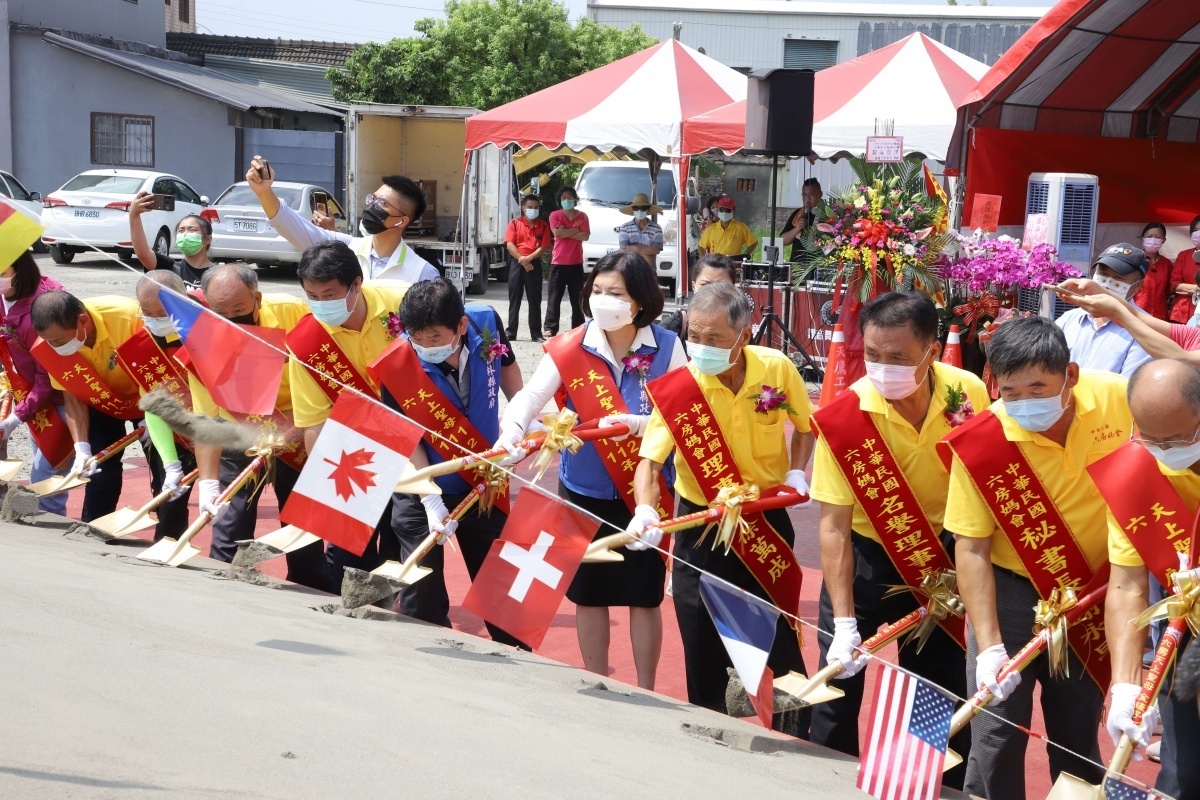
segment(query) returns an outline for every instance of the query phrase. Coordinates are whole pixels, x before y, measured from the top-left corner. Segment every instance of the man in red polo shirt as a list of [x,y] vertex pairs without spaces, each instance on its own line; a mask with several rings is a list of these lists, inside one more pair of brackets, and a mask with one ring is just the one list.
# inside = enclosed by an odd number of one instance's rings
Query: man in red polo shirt
[[508,323],[506,332],[510,340],[516,340],[523,289],[529,304],[529,324],[532,341],[544,342],[541,331],[542,271],[541,257],[552,245],[550,226],[546,221],[539,218],[540,202],[536,195],[526,195],[522,203],[523,215],[511,221],[506,231],[505,240],[509,256],[509,274],[508,278],[509,308]]

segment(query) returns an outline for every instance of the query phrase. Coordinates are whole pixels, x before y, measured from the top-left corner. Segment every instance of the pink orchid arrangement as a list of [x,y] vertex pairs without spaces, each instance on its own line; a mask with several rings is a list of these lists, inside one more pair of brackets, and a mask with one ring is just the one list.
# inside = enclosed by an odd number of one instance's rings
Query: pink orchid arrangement
[[397,313],[388,311],[388,315],[384,318],[383,323],[390,339],[394,339],[404,332],[404,327],[402,322]]
[[509,351],[508,346],[501,342],[495,341],[490,344],[483,352],[484,359],[490,364],[497,359],[508,355]]
[[788,396],[778,388],[767,385],[762,385],[760,393],[751,396],[751,399],[756,401],[755,412],[766,414],[778,408],[783,408],[788,414],[797,414],[795,410],[788,402]]
[[975,411],[961,384],[956,387],[948,387],[947,394],[945,416],[952,428],[960,426],[975,416]]
[[646,378],[647,371],[653,362],[654,356],[648,353],[644,354],[635,353],[631,349],[621,360],[626,372],[637,372],[643,380]]
[[1046,283],[1055,284],[1067,278],[1078,277],[1081,273],[1069,264],[1059,261],[1056,248],[1049,244],[1040,244],[1029,250],[1022,249],[1019,240],[1006,236],[991,237],[980,229],[969,236],[955,233],[960,256],[945,270],[945,277],[963,286],[969,294],[977,294],[986,290],[1009,291],[1018,287],[1035,289]]

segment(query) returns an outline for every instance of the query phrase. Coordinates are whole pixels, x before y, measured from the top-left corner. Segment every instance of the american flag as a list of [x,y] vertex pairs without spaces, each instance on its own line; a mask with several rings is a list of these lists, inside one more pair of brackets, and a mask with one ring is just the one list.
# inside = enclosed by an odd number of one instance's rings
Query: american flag
[[860,764],[857,787],[880,800],[934,800],[940,793],[943,763],[948,745],[950,723],[954,706],[952,700],[925,682],[884,664],[879,671],[872,712],[870,737]]
[[1104,795],[1107,800],[1148,800],[1158,795],[1153,795],[1116,777],[1108,776],[1104,784]]

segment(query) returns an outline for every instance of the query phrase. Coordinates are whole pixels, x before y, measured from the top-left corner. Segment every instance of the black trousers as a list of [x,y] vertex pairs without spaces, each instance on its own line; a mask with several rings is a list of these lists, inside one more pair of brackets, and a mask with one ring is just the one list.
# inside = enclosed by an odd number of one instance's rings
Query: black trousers
[[[233,496],[229,506],[212,526],[212,541],[209,555],[218,561],[231,562],[237,551],[237,542],[254,538],[260,492],[254,492],[253,482]],[[324,552],[324,542],[317,542],[285,555],[288,569],[287,578],[291,582],[332,593],[338,591],[331,579]],[[299,477],[299,473],[281,460],[275,460],[272,485],[280,508],[284,506]],[[222,487],[229,486],[253,459],[243,453],[226,451],[221,457],[219,477]]]
[[[117,508],[123,485],[123,467],[120,453],[100,465],[98,473],[92,475],[85,489],[81,518],[82,522],[88,522],[113,512]],[[88,441],[94,455],[98,453],[127,434],[127,422],[107,415],[89,406],[88,410],[89,426]]]
[[523,292],[529,303],[529,326],[531,338],[535,340],[541,338],[542,271],[540,261],[534,264],[532,270],[527,270],[515,259],[510,254],[507,258],[509,266],[508,284],[509,308],[507,334],[510,339],[516,340],[520,322],[520,312]]
[[[431,569],[432,573],[401,592],[398,597],[397,610],[404,615],[447,628],[451,627],[448,611],[450,606],[444,573],[446,545],[434,547],[418,564]],[[461,553],[470,578],[474,580],[493,542],[498,539],[507,520],[507,515],[495,509],[488,515],[479,516],[473,508],[460,520],[454,539]],[[398,541],[401,560],[408,557],[429,534],[426,510],[416,495],[395,494],[392,501],[391,529]],[[528,646],[493,624],[485,622],[489,634],[494,641],[528,650]],[[453,509],[466,497],[466,493],[444,495],[443,499],[448,509]]]
[[544,328],[547,335],[551,336],[559,334],[559,323],[562,298],[565,290],[569,301],[571,310],[571,329],[584,323],[584,316],[580,307],[580,296],[584,280],[583,264],[552,264],[549,275],[547,295],[547,305]]
[[[1164,731],[1161,741],[1161,768],[1155,785],[1156,789],[1170,796],[1184,800],[1200,797],[1200,759],[1196,758],[1200,741],[1200,711],[1195,697],[1185,699],[1181,696],[1181,689],[1175,684],[1173,670],[1164,679],[1164,692],[1160,696],[1159,703]],[[1196,647],[1198,640],[1185,633],[1185,638],[1178,651],[1176,663],[1181,659],[1191,637],[1190,647]],[[1168,687],[1171,693],[1165,692]]]
[[[725,693],[731,661],[700,595],[700,573],[689,565],[693,565],[732,583],[761,598],[770,600],[765,590],[734,553],[725,554],[723,547],[713,550],[707,541],[699,547],[694,546],[700,535],[698,529],[677,534],[673,546],[673,600],[683,645],[689,702],[722,713],[726,711]],[[767,663],[775,676],[785,675],[789,671],[805,672],[797,634],[781,614],[778,622],[775,640]],[[771,725],[774,729],[799,738],[808,739],[811,709],[804,709],[796,713],[776,714]],[[786,510],[767,511],[765,516],[790,546],[794,545],[794,532]],[[679,514],[684,515],[706,509],[679,498]]]
[[[156,514],[157,520],[154,536],[155,542],[164,537],[178,538],[187,528],[189,519],[188,502],[190,490],[177,499],[169,499],[158,507]],[[147,459],[151,477],[151,492],[156,496],[161,492],[165,479],[165,470],[163,462],[156,449],[152,445],[147,451]],[[196,468],[196,461],[193,453],[177,443],[177,453],[185,476]]]
[[[852,542],[855,564],[853,589],[855,614],[860,634],[865,639],[872,635],[880,626],[897,621],[918,608],[920,604],[912,593],[905,593],[884,597],[889,587],[904,583],[883,546],[872,539],[853,532]],[[812,719],[812,741],[853,756],[860,756],[859,719],[867,673],[866,668],[850,678],[837,680],[830,684],[846,693],[843,698],[814,706]],[[898,660],[901,666],[960,697],[968,696],[965,666],[965,651],[940,627],[936,627],[918,654],[915,644],[900,647]],[[969,729],[965,729],[952,739],[950,745],[965,761],[944,775],[942,784],[961,790],[971,742]],[[821,631],[834,631],[834,614],[828,590],[823,583],[820,595],[818,625]],[[819,632],[820,668],[827,666],[827,653],[833,637]],[[943,542],[953,555],[953,534],[943,534]]]

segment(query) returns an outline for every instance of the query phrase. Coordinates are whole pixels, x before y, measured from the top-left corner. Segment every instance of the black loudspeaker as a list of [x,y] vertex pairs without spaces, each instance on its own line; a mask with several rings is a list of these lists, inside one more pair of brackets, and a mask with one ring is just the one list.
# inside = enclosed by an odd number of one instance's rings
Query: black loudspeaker
[[752,72],[748,84],[745,151],[755,154],[789,156],[805,156],[811,152],[814,109],[814,71],[806,69],[772,69]]

